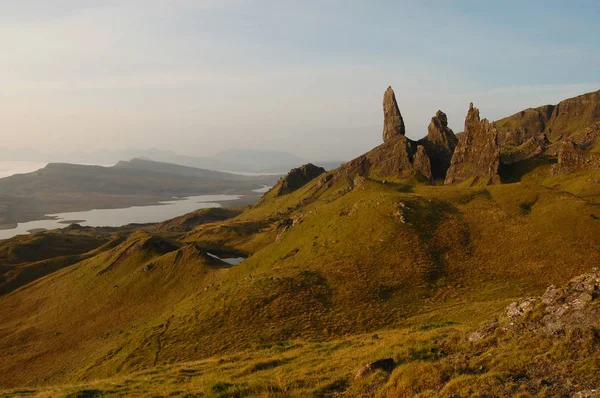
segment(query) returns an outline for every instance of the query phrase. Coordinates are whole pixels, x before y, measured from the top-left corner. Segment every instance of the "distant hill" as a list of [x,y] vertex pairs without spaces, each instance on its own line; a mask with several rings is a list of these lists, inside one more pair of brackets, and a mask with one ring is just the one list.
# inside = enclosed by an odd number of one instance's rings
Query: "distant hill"
[[263,177],[255,177],[236,174],[180,165],[137,158],[135,158],[128,161],[121,161],[114,166],[115,169],[128,170],[132,171],[134,170],[150,172],[167,173],[174,174],[182,176],[186,176],[202,178],[206,178],[223,181],[255,181]]
[[252,194],[252,191],[266,185],[272,185],[278,180],[278,176],[260,176],[252,177],[138,159],[123,161],[112,167],[93,166],[58,163],[52,163],[37,171],[0,179],[0,225],[26,221],[37,219],[43,215],[61,212],[90,210],[96,208],[112,208],[151,204],[177,196],[181,197],[208,194]]
[[[212,156],[204,156],[206,157],[182,155],[172,151],[153,148],[149,149],[132,148],[119,150],[105,150],[74,152],[45,152],[24,149],[16,150],[0,148],[0,158],[4,160],[27,161],[32,161],[48,163],[65,163],[111,165],[121,160],[134,158],[211,170],[228,171],[246,173],[284,173],[293,168],[299,167],[309,161],[292,153],[283,151],[242,149],[225,151]],[[327,169],[331,169],[340,165],[343,161],[333,161],[317,162],[321,159],[308,159],[316,164],[322,164]]]

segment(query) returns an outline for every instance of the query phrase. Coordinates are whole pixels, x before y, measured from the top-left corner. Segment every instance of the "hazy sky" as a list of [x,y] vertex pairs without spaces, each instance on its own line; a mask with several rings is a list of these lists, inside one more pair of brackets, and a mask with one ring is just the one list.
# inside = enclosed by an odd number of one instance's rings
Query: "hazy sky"
[[501,1],[203,0],[0,0],[0,147],[34,147],[50,149],[157,147],[192,155],[210,155],[224,149],[245,147],[288,150],[310,159],[351,158],[382,142],[382,96],[388,84],[394,87],[410,138],[422,138],[432,115],[440,108],[448,114],[451,127],[461,132],[469,101],[473,101],[484,117],[495,119],[531,106],[553,103],[571,96],[600,89],[600,3],[596,1]]

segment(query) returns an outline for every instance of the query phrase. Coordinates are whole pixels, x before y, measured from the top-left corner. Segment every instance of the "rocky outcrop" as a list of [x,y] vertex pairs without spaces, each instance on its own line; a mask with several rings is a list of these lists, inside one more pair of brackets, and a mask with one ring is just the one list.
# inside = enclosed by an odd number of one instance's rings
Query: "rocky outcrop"
[[499,156],[498,133],[494,125],[489,123],[487,119],[480,120],[479,110],[471,104],[465,122],[465,128],[452,157],[451,164],[446,176],[445,183],[447,185],[460,182],[474,177],[479,179],[484,178],[490,183],[495,183],[500,181],[498,174],[499,162]]
[[445,179],[448,170],[450,165],[453,154],[458,142],[457,138],[453,131],[449,128],[446,114],[439,110],[432,119],[428,127],[428,132],[427,136],[418,142],[423,146],[431,163],[431,172],[433,179]]
[[432,165],[430,159],[427,154],[423,146],[422,145],[418,145],[416,154],[415,154],[412,165],[415,170],[419,172],[430,180],[432,179]]
[[531,138],[543,133],[553,141],[560,138],[576,137],[583,130],[596,123],[600,122],[600,90],[561,101],[558,105],[547,105],[536,108],[530,108],[495,122],[499,135],[499,142],[501,146],[508,145],[517,146],[521,145]]
[[536,108],[530,108],[522,111],[503,119],[496,121],[495,124],[499,134],[498,141],[501,146],[506,145],[520,146],[529,139],[543,134],[554,109],[555,105],[546,105]]
[[285,177],[281,179],[275,187],[276,191],[276,196],[281,196],[295,191],[327,171],[323,168],[309,163],[298,168],[292,169]]
[[588,169],[591,168],[600,168],[600,154],[586,151],[573,141],[566,138],[561,144],[558,151],[558,161],[551,169],[551,174],[555,175],[571,173],[575,171]]
[[384,95],[383,104],[384,118],[383,141],[386,142],[395,137],[405,135],[405,127],[403,119],[397,104],[394,92],[392,88],[388,87]]
[[542,296],[522,299],[510,304],[500,318],[487,323],[483,325],[469,336],[469,340],[476,341],[486,338],[496,333],[502,333],[510,330],[521,331],[526,330],[544,336],[562,335],[569,331],[594,328],[600,327],[600,270],[594,268],[591,273],[584,274],[572,279],[565,287],[550,286]]
[[600,90],[561,101],[554,109],[551,117],[544,132],[552,139],[571,137],[582,130],[596,123],[600,122]]
[[391,358],[377,360],[366,365],[359,369],[354,379],[360,379],[378,370],[382,370],[382,371],[390,373],[394,370],[395,366],[395,361]]
[[506,165],[512,164],[520,161],[539,156],[547,152],[546,150],[551,144],[546,135],[542,133],[536,136],[527,139],[525,142],[518,146],[507,146],[501,147],[500,156],[501,164]]

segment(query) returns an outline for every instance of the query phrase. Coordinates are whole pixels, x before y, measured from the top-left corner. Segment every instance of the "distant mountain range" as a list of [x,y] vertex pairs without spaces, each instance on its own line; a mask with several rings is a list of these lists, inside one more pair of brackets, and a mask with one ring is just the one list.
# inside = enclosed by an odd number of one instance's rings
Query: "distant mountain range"
[[[285,173],[291,169],[307,163],[309,161],[288,152],[265,150],[229,150],[210,157],[199,157],[183,155],[170,151],[153,148],[149,149],[130,148],[119,150],[103,150],[76,152],[46,152],[33,149],[12,149],[0,148],[0,156],[3,160],[16,161],[31,161],[51,163],[61,162],[83,164],[113,165],[122,160],[136,158],[205,169],[249,173]],[[342,161],[316,161],[309,159],[315,163],[329,170],[341,165]]]

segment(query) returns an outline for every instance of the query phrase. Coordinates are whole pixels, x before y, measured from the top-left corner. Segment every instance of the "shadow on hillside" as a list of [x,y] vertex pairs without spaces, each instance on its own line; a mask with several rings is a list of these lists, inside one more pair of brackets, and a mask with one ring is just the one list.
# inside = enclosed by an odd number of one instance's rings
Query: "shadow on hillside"
[[541,158],[528,159],[509,164],[501,164],[499,168],[499,173],[502,183],[511,183],[520,182],[524,175],[528,174],[540,167],[556,164],[558,159],[554,158],[550,158],[545,157]]

